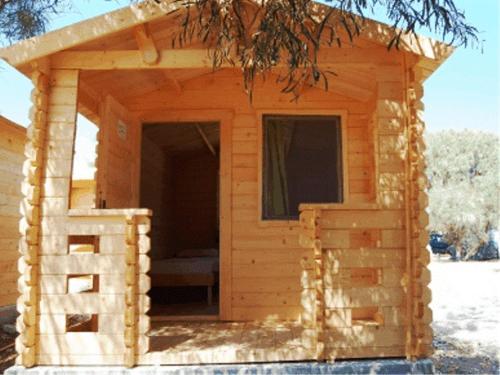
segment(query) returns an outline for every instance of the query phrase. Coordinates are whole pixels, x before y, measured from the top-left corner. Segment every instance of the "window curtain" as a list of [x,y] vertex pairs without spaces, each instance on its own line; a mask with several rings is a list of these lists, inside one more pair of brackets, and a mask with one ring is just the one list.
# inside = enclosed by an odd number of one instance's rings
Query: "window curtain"
[[294,124],[288,119],[275,119],[269,119],[266,125],[266,130],[268,166],[267,182],[266,187],[268,199],[267,205],[270,216],[276,217],[289,215],[290,209],[287,180],[287,171],[286,160],[292,141],[294,130]]

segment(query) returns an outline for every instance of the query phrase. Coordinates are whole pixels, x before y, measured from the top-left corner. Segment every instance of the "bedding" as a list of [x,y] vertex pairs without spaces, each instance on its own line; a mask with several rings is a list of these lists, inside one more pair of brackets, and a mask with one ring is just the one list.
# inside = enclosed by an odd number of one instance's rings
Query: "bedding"
[[188,258],[170,258],[152,261],[150,275],[159,274],[182,274],[213,273],[218,272],[219,266],[219,262],[217,257],[192,257]]
[[216,281],[216,275],[219,271],[219,260],[218,256],[193,256],[203,254],[214,254],[214,251],[208,252],[206,251],[215,249],[201,249],[202,251],[189,250],[184,253],[184,257],[169,258],[152,261],[150,274],[152,287],[159,287],[188,286],[207,286],[207,296],[208,304],[212,304],[212,288]]

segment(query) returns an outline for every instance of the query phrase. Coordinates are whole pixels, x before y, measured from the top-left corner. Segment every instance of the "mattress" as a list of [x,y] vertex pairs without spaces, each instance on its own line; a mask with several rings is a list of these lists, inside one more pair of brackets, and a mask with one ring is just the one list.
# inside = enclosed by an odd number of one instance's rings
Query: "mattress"
[[217,257],[193,257],[189,258],[170,258],[158,260],[153,260],[151,263],[151,268],[150,275],[173,274],[180,274],[184,275],[193,274],[210,274],[219,272],[219,261]]

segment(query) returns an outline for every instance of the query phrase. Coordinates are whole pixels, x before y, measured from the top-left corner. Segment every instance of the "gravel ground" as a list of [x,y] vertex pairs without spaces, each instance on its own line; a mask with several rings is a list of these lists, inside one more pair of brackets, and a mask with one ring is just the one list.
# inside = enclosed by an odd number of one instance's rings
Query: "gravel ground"
[[474,374],[499,374],[500,344],[500,261],[476,262],[453,262],[445,258],[433,257],[430,267],[432,274],[431,288],[433,293],[431,307],[433,311],[434,346],[435,352],[432,359],[438,373]]
[[[430,267],[432,272],[432,278],[431,287],[433,295],[431,306],[433,313],[434,344],[435,350],[432,360],[438,373],[449,374],[499,374],[500,348],[500,261],[478,262],[452,262],[445,258],[433,257]],[[0,326],[0,374],[14,363],[14,335],[3,332]]]

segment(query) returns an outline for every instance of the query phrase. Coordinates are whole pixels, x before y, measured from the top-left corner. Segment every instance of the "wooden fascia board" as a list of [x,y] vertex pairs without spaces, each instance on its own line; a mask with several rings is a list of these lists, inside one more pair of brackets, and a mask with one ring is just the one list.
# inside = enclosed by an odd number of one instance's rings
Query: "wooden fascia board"
[[[159,51],[160,58],[155,65],[144,63],[141,50],[82,51],[63,51],[52,56],[52,67],[59,69],[104,70],[120,69],[124,70],[139,69],[169,69],[180,68],[184,69],[213,68],[213,62],[207,49],[171,49]],[[360,64],[364,65],[380,63],[384,64],[399,63],[402,59],[402,53],[395,51],[388,51],[383,48],[326,48],[319,52],[319,65],[325,67],[341,64],[347,65]],[[222,67],[234,67],[228,63],[223,63]],[[276,67],[285,66],[281,64]]]
[[160,4],[156,4],[152,2],[145,2],[136,4],[87,20],[35,37],[25,40],[13,45],[0,50],[0,57],[14,67],[19,67],[33,60],[56,53],[62,50],[68,49],[87,42],[157,19],[178,9],[181,7],[181,2],[164,2]]

